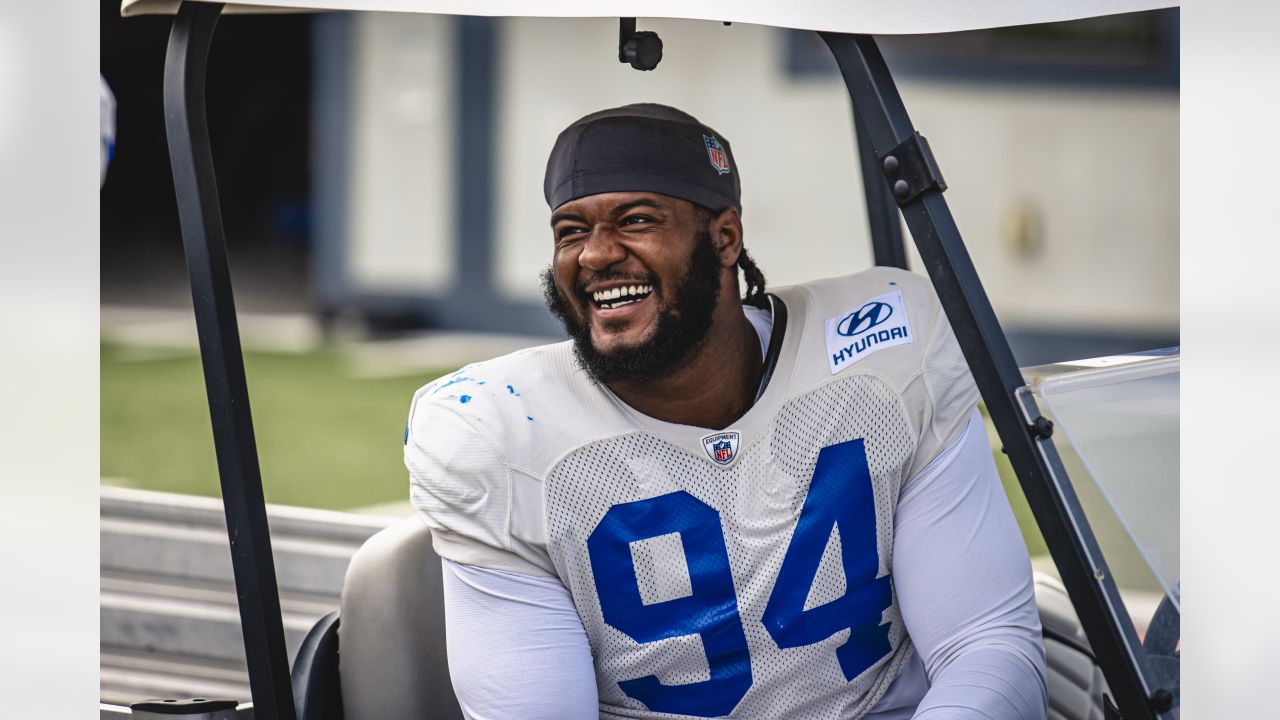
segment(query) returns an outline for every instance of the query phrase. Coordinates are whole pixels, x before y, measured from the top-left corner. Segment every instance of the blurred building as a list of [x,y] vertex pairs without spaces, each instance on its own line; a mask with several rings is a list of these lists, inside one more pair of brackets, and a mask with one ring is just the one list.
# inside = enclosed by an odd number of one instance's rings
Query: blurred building
[[[275,26],[249,39],[235,17],[223,19],[214,43],[210,93],[211,123],[236,278],[271,277],[273,262],[287,282],[265,283],[263,293],[286,292],[322,318],[353,317],[384,325],[559,333],[541,301],[537,275],[550,259],[551,237],[541,191],[544,162],[557,133],[576,118],[603,107],[641,101],[672,103],[715,127],[731,140],[742,178],[746,241],[773,286],[862,269],[872,260],[848,96],[824,46],[814,34],[748,25],[641,19],[640,29],[658,31],[665,44],[664,60],[654,72],[638,72],[618,62],[616,20],[483,19],[409,15],[334,14],[274,19]],[[947,200],[1023,364],[1177,343],[1178,326],[1178,11],[1174,10],[1025,28],[881,40],[915,124],[930,141],[948,183]],[[125,107],[129,100],[110,71],[104,19],[104,70]],[[110,250],[108,207],[113,177],[104,192],[104,259]],[[122,116],[116,163],[126,162],[128,129]],[[158,78],[163,37],[145,70]],[[177,243],[176,223],[150,231]],[[173,204],[152,177],[148,196]],[[104,260],[104,298],[112,283]],[[163,19],[115,20],[120,26]]]

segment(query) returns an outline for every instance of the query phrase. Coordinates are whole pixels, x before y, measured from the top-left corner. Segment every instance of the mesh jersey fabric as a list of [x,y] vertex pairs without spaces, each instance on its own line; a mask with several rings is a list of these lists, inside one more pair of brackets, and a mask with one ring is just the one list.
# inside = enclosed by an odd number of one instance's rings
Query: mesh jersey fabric
[[[892,392],[879,379],[857,375],[804,394],[783,406],[768,433],[744,448],[731,468],[708,473],[705,460],[650,435],[637,433],[583,447],[553,469],[546,479],[548,544],[564,550],[554,555],[558,575],[573,594],[596,657],[601,707],[627,708],[636,703],[620,690],[617,680],[653,673],[665,684],[686,684],[710,679],[706,655],[696,634],[640,644],[606,622],[594,597],[596,585],[586,547],[589,536],[610,507],[682,490],[717,509],[735,582],[737,602],[751,658],[752,689],[737,707],[739,717],[776,717],[835,718],[858,717],[874,705],[898,673],[912,650],[894,605],[885,613],[893,652],[879,665],[846,683],[835,660],[836,648],[848,641],[847,632],[783,653],[764,626],[763,614],[788,547],[787,538],[799,512],[821,448],[856,438],[867,438],[882,573],[892,561],[893,510],[903,470],[914,446],[911,429]],[[679,542],[669,537],[665,543],[639,541],[632,549],[641,596],[650,604],[691,594],[684,555]],[[843,596],[845,577],[838,562],[820,562],[805,605],[812,606]],[[839,539],[832,537],[824,551],[838,555]],[[850,702],[832,703],[833,688]]]
[[[577,369],[568,343],[532,349],[462,369],[419,390],[411,410],[405,455],[411,475],[411,496],[441,556],[457,563],[559,578],[572,595],[592,647],[603,717],[681,717],[649,708],[630,682],[647,676],[668,687],[708,681],[726,667],[721,650],[710,653],[704,643],[724,644],[725,631],[739,625],[750,687],[725,715],[732,717],[859,717],[873,707],[912,655],[896,599],[890,593],[880,618],[785,650],[765,621],[812,485],[816,464],[823,449],[857,441],[866,458],[869,521],[859,526],[831,527],[803,598],[802,615],[892,577],[894,512],[903,484],[958,436],[978,395],[928,281],[905,271],[878,269],[774,291],[787,304],[789,320],[774,377],[756,404],[729,429],[738,434],[734,457],[718,465],[702,441],[712,430],[660,422],[635,412]],[[617,582],[603,583],[588,544],[610,512],[663,498],[679,498],[691,508],[706,508],[718,518],[733,606],[724,605],[711,634],[685,633],[643,642],[607,621],[601,590],[613,603]],[[634,574],[622,578],[639,593],[639,609],[690,598],[709,570],[688,564],[689,534],[668,532],[629,543]],[[866,354],[832,372],[831,323],[856,317],[885,293],[899,293],[907,340]],[[888,650],[850,678],[835,661],[837,647],[883,625]],[[841,568],[843,533],[868,538],[864,557],[875,577],[851,586]]]
[[[916,651],[865,720],[984,717],[988,720],[1032,720],[1045,718],[1046,672],[1027,558],[996,472],[984,424],[975,410],[962,436],[910,481],[896,511],[894,584],[902,591],[903,614]],[[454,687],[466,717],[481,720],[586,720],[600,715],[591,649],[571,596],[559,580],[463,565],[442,559],[449,635],[448,654]]]
[[[600,716],[591,652],[571,598],[559,580],[475,567],[442,560],[445,604],[448,612],[448,662],[455,690],[466,720],[593,720]],[[920,656],[916,653],[866,720],[910,720],[930,685]],[[950,707],[972,707],[963,698],[957,702],[953,695]],[[1007,720],[1026,720],[1030,715],[1010,715]],[[518,638],[517,642],[493,642],[498,638]]]

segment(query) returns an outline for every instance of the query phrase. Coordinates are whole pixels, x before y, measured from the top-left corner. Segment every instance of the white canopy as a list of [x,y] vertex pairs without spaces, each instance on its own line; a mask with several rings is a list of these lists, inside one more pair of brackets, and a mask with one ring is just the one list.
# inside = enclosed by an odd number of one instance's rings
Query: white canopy
[[[945,32],[1061,21],[1178,6],[1180,0],[642,0],[232,0],[223,11],[229,13],[280,12],[318,12],[348,10],[403,12],[487,16],[680,18],[736,22],[802,29],[872,34],[911,34]],[[179,5],[178,0],[123,0],[122,15],[173,14]]]

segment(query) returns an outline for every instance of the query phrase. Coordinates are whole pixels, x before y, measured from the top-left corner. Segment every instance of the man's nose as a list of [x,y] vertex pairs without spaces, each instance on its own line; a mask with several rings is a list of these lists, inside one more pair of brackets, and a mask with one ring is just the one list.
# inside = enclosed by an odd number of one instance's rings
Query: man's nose
[[627,255],[627,251],[617,239],[613,233],[605,229],[597,229],[592,232],[579,256],[579,265],[595,271],[599,271],[623,261]]

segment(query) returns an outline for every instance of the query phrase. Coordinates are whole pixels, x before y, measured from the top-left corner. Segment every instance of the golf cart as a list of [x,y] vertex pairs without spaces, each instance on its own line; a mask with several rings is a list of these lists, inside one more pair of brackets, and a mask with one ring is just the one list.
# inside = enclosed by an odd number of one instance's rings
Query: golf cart
[[[946,312],[1062,580],[1059,587],[1046,580],[1039,595],[1050,661],[1050,705],[1062,717],[1176,718],[1178,714],[1178,590],[1176,507],[1152,507],[1151,498],[1170,498],[1168,473],[1151,476],[1132,461],[1134,442],[1149,441],[1155,455],[1168,459],[1170,391],[1176,419],[1177,355],[1170,352],[1019,370],[943,197],[947,185],[928,144],[911,122],[872,34],[925,33],[1055,21],[1176,5],[1152,0],[1084,0],[1018,3],[917,0],[895,5],[814,0],[771,4],[708,0],[592,3],[429,0],[251,0],[225,5],[201,1],[126,0],[124,14],[176,12],[166,63],[164,87],[169,146],[206,379],[253,698],[252,715],[259,718],[458,717],[444,658],[438,568],[426,531],[412,519],[380,533],[352,560],[341,611],[316,624],[291,666],[286,649],[204,108],[205,63],[217,20],[223,12],[369,10],[454,14],[619,17],[618,60],[642,71],[659,67],[663,47],[656,33],[637,29],[636,15],[762,24],[816,31],[838,64],[853,105],[856,137],[876,264],[907,267],[900,218],[904,219]],[[1104,521],[1139,559],[1127,566],[1154,577],[1161,594],[1140,637],[1131,598],[1122,595],[1113,554],[1099,542]],[[132,714],[233,715],[246,712],[219,700],[136,704]],[[1086,485],[1100,511],[1086,509]],[[1109,414],[1095,402],[1101,393],[1108,402]]]

